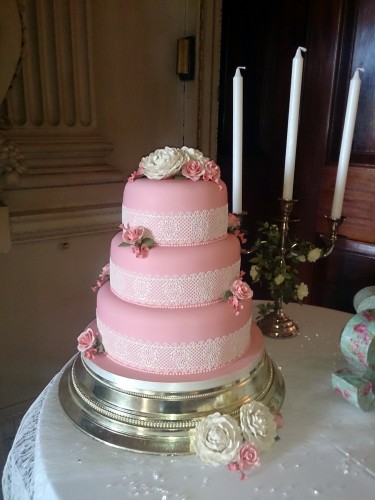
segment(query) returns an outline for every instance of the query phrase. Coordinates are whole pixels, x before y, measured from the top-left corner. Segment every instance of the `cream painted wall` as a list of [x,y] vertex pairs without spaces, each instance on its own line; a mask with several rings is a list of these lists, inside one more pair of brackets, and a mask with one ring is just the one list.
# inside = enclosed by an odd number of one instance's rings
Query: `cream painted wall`
[[[109,161],[127,174],[134,170],[141,156],[160,146],[183,144],[196,145],[198,108],[197,103],[197,80],[183,84],[175,73],[177,37],[198,33],[200,0],[92,0],[94,82],[97,102],[97,128],[115,147]],[[76,350],[76,337],[95,316],[95,296],[90,289],[103,265],[108,261],[111,233],[104,232],[97,234],[66,237],[69,249],[62,249],[60,237],[14,244],[10,252],[0,255],[0,334],[1,338],[0,361],[0,428],[3,409],[35,397]]]
[[137,168],[140,158],[158,147],[187,145],[197,147],[198,88],[198,76],[194,81],[182,82],[176,73],[177,39],[184,36],[197,35],[197,50],[199,41],[199,26],[200,0],[193,0],[92,0],[94,53],[93,55],[99,131],[113,143],[114,149],[109,159],[110,163],[128,174]]
[[76,337],[95,316],[95,304],[96,296],[91,289],[102,267],[108,260],[111,232],[97,235],[89,235],[15,245],[7,255],[0,255],[0,273],[2,277],[0,291],[1,318],[0,409],[36,397],[52,377],[76,351]]

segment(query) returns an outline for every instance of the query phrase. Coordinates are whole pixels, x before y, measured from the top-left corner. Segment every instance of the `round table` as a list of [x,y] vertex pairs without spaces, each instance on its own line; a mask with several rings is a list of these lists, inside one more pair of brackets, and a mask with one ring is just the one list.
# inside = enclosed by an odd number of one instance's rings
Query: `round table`
[[375,423],[374,412],[363,412],[343,399],[332,390],[330,374],[345,364],[339,348],[340,333],[352,315],[336,311],[307,305],[288,304],[285,311],[300,325],[301,335],[290,339],[266,339],[266,350],[282,371],[286,386],[286,395],[282,411],[284,424],[280,431],[280,438],[270,450],[262,454],[262,465],[249,471],[247,480],[241,482],[239,473],[227,470],[225,466],[213,467],[205,465],[194,456],[171,457],[139,454],[111,447],[89,437],[73,425],[62,410],[57,394],[61,372],[54,378],[27,413],[18,432],[4,471],[3,488],[5,500],[31,498],[36,499],[115,499],[135,498],[168,499],[302,499],[314,498],[335,499],[375,499]]

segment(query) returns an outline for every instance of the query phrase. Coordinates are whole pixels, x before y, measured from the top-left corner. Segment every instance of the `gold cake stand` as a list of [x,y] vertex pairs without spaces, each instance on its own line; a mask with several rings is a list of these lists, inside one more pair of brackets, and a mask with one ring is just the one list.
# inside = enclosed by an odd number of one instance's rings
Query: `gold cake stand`
[[284,381],[280,371],[274,364],[266,352],[255,368],[233,381],[200,391],[179,391],[174,392],[144,389],[128,390],[114,381],[109,380],[91,370],[80,355],[76,356],[64,372],[59,385],[59,397],[63,408],[73,423],[90,436],[107,444],[141,453],[180,455],[192,453],[191,444],[197,422],[214,412],[218,412],[238,417],[242,405],[254,400],[260,401],[275,412],[279,411],[284,399],[285,390]]

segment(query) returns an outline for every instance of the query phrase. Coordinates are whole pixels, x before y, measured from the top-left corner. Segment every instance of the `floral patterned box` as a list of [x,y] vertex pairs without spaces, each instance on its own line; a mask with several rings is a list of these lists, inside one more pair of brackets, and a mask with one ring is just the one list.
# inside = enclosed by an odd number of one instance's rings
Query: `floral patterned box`
[[332,374],[332,385],[335,392],[354,405],[364,411],[368,411],[373,409],[375,400],[374,389],[372,382],[361,377],[355,374],[348,368],[344,368]]

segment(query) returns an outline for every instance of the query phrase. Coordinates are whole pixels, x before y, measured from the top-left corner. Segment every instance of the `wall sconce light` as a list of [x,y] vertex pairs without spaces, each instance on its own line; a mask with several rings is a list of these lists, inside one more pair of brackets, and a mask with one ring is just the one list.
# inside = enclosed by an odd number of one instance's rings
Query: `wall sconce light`
[[193,80],[195,75],[195,38],[196,37],[192,36],[177,39],[177,66],[176,71],[181,81]]

